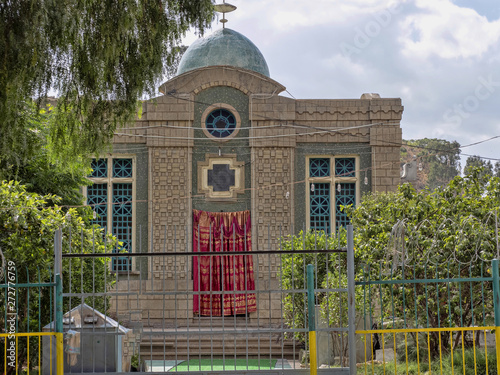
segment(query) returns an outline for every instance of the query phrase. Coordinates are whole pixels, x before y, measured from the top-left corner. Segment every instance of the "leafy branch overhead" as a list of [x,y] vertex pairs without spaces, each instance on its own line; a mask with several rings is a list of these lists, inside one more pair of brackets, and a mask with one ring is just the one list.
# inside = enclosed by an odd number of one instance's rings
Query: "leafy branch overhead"
[[56,147],[66,144],[70,139],[76,153],[94,153],[102,149],[110,140],[117,126],[134,117],[139,98],[154,95],[160,80],[177,57],[181,37],[191,26],[202,34],[213,18],[213,6],[211,0],[125,0],[121,1],[105,0],[80,1],[76,0],[17,0],[0,4],[0,48],[2,59],[0,70],[0,154],[8,153],[14,148],[23,146],[23,134],[17,130],[25,128],[18,123],[26,120],[26,116],[19,116],[29,101],[51,95],[57,95],[58,118],[50,133]]

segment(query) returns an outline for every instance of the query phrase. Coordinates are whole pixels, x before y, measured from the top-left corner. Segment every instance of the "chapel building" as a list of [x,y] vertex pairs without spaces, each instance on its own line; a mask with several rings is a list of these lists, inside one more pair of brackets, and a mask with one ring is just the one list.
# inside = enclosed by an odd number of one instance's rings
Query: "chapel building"
[[[113,141],[112,152],[93,161],[92,184],[85,191],[88,205],[95,205],[96,222],[112,231],[122,243],[121,250],[132,252],[262,251],[279,249],[280,237],[303,230],[321,230],[332,233],[349,222],[341,206],[360,204],[364,193],[394,191],[400,182],[399,159],[402,134],[400,125],[403,109],[400,98],[381,98],[376,94],[363,94],[360,99],[293,99],[283,95],[286,87],[273,79],[263,55],[249,39],[234,30],[223,28],[194,42],[184,54],[175,77],[160,86],[161,95],[144,103],[141,116],[128,127],[118,130]],[[136,298],[123,298],[116,307],[120,314],[135,314],[144,321],[172,320],[179,317],[246,315],[251,319],[281,319],[280,294],[259,302],[249,290],[278,288],[278,256],[244,255],[229,265],[213,257],[114,257],[111,266],[118,277],[117,289],[136,288],[145,291]],[[238,281],[233,283],[234,290],[248,290],[240,295],[234,294],[228,300],[195,293],[220,288],[231,288],[223,283],[231,267],[239,270]],[[153,291],[171,291],[181,286],[186,290],[185,296],[174,303],[174,296],[161,293],[155,295]]]

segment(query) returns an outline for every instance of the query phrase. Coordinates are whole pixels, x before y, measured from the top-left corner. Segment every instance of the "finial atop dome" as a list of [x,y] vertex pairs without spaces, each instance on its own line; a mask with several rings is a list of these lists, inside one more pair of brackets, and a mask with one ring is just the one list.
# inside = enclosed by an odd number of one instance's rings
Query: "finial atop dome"
[[216,11],[223,14],[223,18],[219,21],[223,24],[223,28],[225,28],[225,23],[229,21],[225,18],[225,13],[228,13],[233,11],[237,9],[237,7],[231,4],[225,2],[225,0],[223,0],[223,3],[221,4],[216,4],[214,7]]

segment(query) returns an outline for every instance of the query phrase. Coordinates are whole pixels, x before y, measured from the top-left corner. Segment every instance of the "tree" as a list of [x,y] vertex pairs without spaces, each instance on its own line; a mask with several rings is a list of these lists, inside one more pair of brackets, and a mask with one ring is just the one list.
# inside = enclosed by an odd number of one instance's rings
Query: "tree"
[[[280,278],[283,291],[302,289],[307,289],[306,268],[309,263],[315,265],[315,287],[321,286],[328,272],[334,270],[336,263],[332,261],[332,257],[327,256],[323,253],[317,254],[313,253],[297,254],[292,254],[288,253],[281,256],[281,267]],[[313,231],[305,232],[301,231],[298,235],[288,236],[282,239],[282,249],[286,251],[301,250],[332,249],[336,248],[340,245],[333,235],[329,236],[322,232],[317,232]],[[307,299],[304,293],[292,293],[285,293],[284,302],[284,318],[287,325],[292,329],[307,328],[307,322],[308,318],[307,309]],[[296,332],[293,336],[301,342],[305,343],[308,337],[302,332]],[[346,242],[344,233],[341,240],[344,246]],[[345,258],[342,263],[345,265]],[[327,258],[329,261],[327,266]]]
[[[348,324],[348,294],[344,292],[331,293],[324,293],[323,297],[320,302],[320,315],[322,319],[327,322],[329,327],[338,328],[345,328]],[[330,336],[332,340],[332,358],[339,358],[339,364],[344,367],[349,367],[349,345],[348,332],[340,331],[330,331]],[[342,288],[347,289],[348,285],[347,272],[342,270],[334,272],[329,271],[321,284],[322,289],[338,289]],[[357,312],[355,320],[355,327],[359,327],[359,324],[363,318],[363,314],[361,314],[362,304],[362,289],[358,287],[355,290],[355,308]],[[362,340],[366,339],[363,336]]]
[[[367,279],[411,279],[446,278],[448,270],[450,277],[460,278],[469,277],[479,277],[486,274],[489,262],[497,254],[495,214],[500,198],[500,179],[496,177],[491,178],[480,169],[473,169],[464,177],[456,177],[446,186],[430,191],[426,190],[418,192],[409,184],[402,185],[396,193],[377,194],[366,196],[361,204],[352,212],[352,221],[356,233],[355,237],[357,277]],[[449,283],[449,292],[439,291],[435,285],[419,284],[406,284],[402,287],[384,288],[379,298],[390,306],[394,302],[394,308],[383,312],[383,319],[404,319],[408,326],[425,327],[470,326],[478,319],[477,309],[483,302],[486,309],[491,308],[491,299],[481,299],[482,285],[478,282],[462,288],[461,283]],[[430,339],[431,355],[439,355],[439,333],[433,333]],[[449,348],[449,336],[441,334],[442,348]],[[458,334],[454,339],[455,347],[460,339]],[[364,270],[359,269],[364,264]]]
[[401,162],[408,163],[415,160],[418,166],[418,180],[413,184],[418,191],[427,188],[432,190],[440,186],[444,186],[454,177],[460,175],[460,144],[455,141],[451,142],[446,140],[425,138],[421,139],[404,141],[406,143],[401,148]]
[[494,166],[494,176],[496,177],[500,177],[500,161],[497,161]]
[[59,148],[56,156],[53,146],[50,142],[50,131],[56,118],[58,109],[48,104],[42,109],[37,111],[34,103],[30,103],[27,109],[18,115],[25,118],[18,124],[22,127],[16,130],[24,140],[23,147],[13,148],[10,153],[0,155],[0,180],[16,180],[26,187],[27,191],[36,193],[43,196],[54,195],[58,197],[58,203],[64,205],[81,205],[83,200],[81,192],[81,187],[89,184],[89,180],[85,177],[90,173],[90,162],[88,158],[71,155],[73,151],[71,145],[63,145]]
[[[481,177],[490,177],[494,175],[493,165],[492,165],[491,161],[482,159],[480,156],[469,156],[466,161],[466,165],[464,169],[464,174],[468,174],[472,172],[473,169],[477,168],[481,168]],[[498,162],[495,166],[496,169]]]
[[[279,278],[284,292],[283,315],[287,327],[294,330],[308,329],[307,295],[301,290],[307,289],[306,268],[308,264],[314,265],[315,289],[334,289],[347,288],[347,261],[345,253],[336,253],[328,254],[311,252],[313,253],[289,253],[281,255],[281,265]],[[301,232],[294,236],[288,236],[282,239],[282,249],[287,251],[302,250],[338,249],[346,246],[346,230],[339,230],[337,235],[327,235],[322,231]],[[320,315],[316,319],[324,319],[331,328],[347,327],[348,321],[348,301],[346,292],[323,292],[316,292],[316,305],[320,305]],[[346,366],[348,343],[348,337],[347,332],[337,331],[330,332],[333,345],[333,357],[342,358]],[[308,346],[308,335],[299,330],[288,336]],[[360,295],[357,289],[356,294],[356,301],[359,307]]]
[[176,47],[173,50],[173,56],[172,63],[168,66],[166,67],[166,71],[165,78],[169,79],[174,77],[176,74],[180,61],[182,58],[188,47],[183,45],[182,46]]
[[[97,225],[91,227],[92,212],[89,208],[64,210],[57,205],[61,198],[51,195],[44,196],[27,192],[25,187],[16,182],[4,182],[0,183],[0,247],[8,266],[13,268],[12,273],[6,273],[0,280],[1,284],[15,277],[15,282],[24,283],[50,282],[53,278],[54,250],[54,232],[61,228],[66,239],[73,233],[71,241],[63,240],[63,252],[70,252],[70,243],[72,248],[84,253],[99,252],[109,252],[116,244],[116,240],[109,235],[105,235]],[[107,264],[108,258],[98,258],[88,261],[78,258],[71,261],[72,266],[70,272],[68,259],[63,259],[63,275],[64,291],[69,292],[69,272],[73,280],[83,280],[71,283],[71,293],[98,293],[110,288],[114,279]],[[50,288],[18,288],[15,307],[17,315],[17,332],[38,331],[53,319],[51,304],[54,298],[50,293]],[[89,298],[83,300],[104,313],[109,304],[103,297]],[[27,354],[26,340],[19,340],[17,354],[19,358],[26,358]],[[0,301],[0,327],[6,327],[5,315],[6,299]],[[34,338],[30,340],[30,357],[38,353],[38,340]],[[69,306],[69,300],[64,300],[64,312]],[[4,361],[0,361],[0,372],[4,372]],[[82,276],[92,275],[94,270],[96,278]],[[31,357],[30,366],[37,363]]]
[[120,1],[106,0],[79,1],[75,0],[17,0],[4,2],[0,6],[0,49],[2,57],[0,70],[0,154],[6,154],[25,143],[21,122],[26,118],[18,114],[31,109],[32,98],[43,98],[53,92],[57,93],[57,118],[50,133],[56,152],[63,144],[70,143],[76,155],[96,153],[108,144],[117,126],[131,119],[137,111],[137,100],[145,96],[153,96],[166,67],[172,64],[178,53],[177,47],[183,34],[192,26],[202,34],[213,18],[212,0],[124,0]]

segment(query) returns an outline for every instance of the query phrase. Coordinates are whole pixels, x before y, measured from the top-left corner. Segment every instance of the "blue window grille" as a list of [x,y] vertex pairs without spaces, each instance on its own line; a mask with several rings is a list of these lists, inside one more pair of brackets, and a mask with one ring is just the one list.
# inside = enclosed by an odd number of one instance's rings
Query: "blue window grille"
[[329,177],[330,175],[330,159],[328,158],[313,158],[309,159],[309,171],[310,177]]
[[355,177],[355,158],[339,158],[335,159],[335,176],[338,177]]
[[[113,235],[117,237],[118,240],[121,244],[113,252],[131,252],[132,248],[132,183],[113,183],[113,212],[112,221]],[[131,270],[131,262],[129,257],[114,257],[112,260],[112,269],[115,271],[127,271]]]
[[336,212],[336,228],[344,227],[351,223],[347,216],[346,212],[342,211],[341,206],[347,206],[356,204],[356,183],[340,183],[340,192],[336,192],[335,200]]
[[108,200],[108,191],[107,184],[93,184],[87,188],[87,204],[91,206],[93,210],[96,214],[96,218],[92,222],[99,225],[104,228],[107,226],[108,212],[107,204]]
[[132,159],[113,159],[113,177],[116,178],[131,178],[132,176]]
[[92,172],[89,177],[94,178],[106,178],[108,175],[107,171],[108,165],[108,160],[106,159],[93,159],[91,163]]
[[[328,235],[331,231],[330,216],[330,183],[315,183],[313,191],[310,192],[310,228],[314,230],[324,230]],[[310,184],[310,188],[314,184]]]
[[209,114],[206,119],[206,128],[210,135],[217,138],[224,138],[229,136],[235,131],[237,123],[235,117],[232,113],[225,109],[216,109]]

